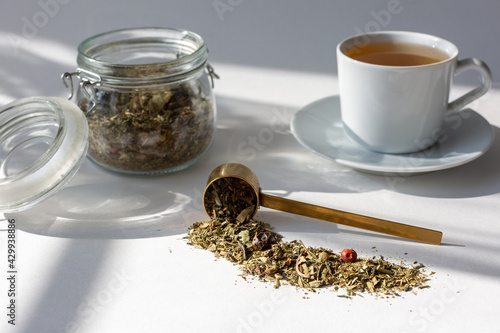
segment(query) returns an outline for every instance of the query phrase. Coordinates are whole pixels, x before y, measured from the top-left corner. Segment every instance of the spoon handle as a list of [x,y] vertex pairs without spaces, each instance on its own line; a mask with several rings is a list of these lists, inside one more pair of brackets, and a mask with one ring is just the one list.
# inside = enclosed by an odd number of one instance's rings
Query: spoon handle
[[314,218],[345,225],[386,234],[422,242],[437,245],[441,244],[442,236],[442,232],[438,231],[385,220],[342,211],[301,202],[269,195],[260,192],[260,205],[264,207],[299,215]]

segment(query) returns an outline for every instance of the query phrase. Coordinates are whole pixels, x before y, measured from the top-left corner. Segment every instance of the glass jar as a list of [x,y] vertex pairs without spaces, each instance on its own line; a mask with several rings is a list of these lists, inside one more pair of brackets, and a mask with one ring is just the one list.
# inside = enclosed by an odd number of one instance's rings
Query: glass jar
[[181,170],[197,162],[210,148],[215,128],[216,108],[212,88],[215,74],[207,62],[208,52],[203,39],[193,32],[169,28],[136,28],[108,32],[88,38],[79,45],[76,72],[63,74],[63,81],[72,85],[72,76],[77,76],[80,82],[76,95],[76,103],[86,115],[89,127],[89,144],[88,155],[92,161],[110,170],[132,174],[159,174]]

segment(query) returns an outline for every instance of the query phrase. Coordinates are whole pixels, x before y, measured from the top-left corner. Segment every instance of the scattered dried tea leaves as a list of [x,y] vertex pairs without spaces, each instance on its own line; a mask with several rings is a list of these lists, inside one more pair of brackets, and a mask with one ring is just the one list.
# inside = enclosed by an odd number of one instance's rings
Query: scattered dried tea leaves
[[427,288],[428,276],[424,270],[424,265],[415,263],[414,267],[387,261],[383,257],[359,258],[353,262],[344,262],[340,255],[328,249],[322,248],[307,247],[301,241],[283,242],[281,235],[273,231],[270,225],[253,219],[240,220],[217,216],[208,222],[199,222],[192,225],[187,236],[189,243],[195,247],[208,250],[238,265],[243,272],[242,276],[249,275],[274,283],[274,288],[280,287],[283,283],[313,291],[318,288],[326,287],[341,288],[345,289],[348,298],[363,292],[388,295],[395,295],[417,288]]

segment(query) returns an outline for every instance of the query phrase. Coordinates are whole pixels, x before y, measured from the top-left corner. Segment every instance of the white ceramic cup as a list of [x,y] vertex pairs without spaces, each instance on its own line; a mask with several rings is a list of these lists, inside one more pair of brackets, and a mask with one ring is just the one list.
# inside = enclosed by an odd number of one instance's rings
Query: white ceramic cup
[[[491,74],[486,64],[476,58],[458,59],[458,50],[455,45],[441,38],[416,32],[389,31],[369,33],[348,38],[337,45],[337,58],[342,120],[346,131],[350,137],[370,150],[385,153],[408,153],[424,149],[434,144],[442,133],[441,128],[444,119],[449,112],[457,112],[465,106],[486,93],[491,86]],[[380,42],[396,42],[416,44],[440,50],[446,54],[444,60],[424,65],[405,66],[381,65],[355,60],[345,54],[360,51],[369,43],[378,43]],[[472,68],[481,74],[482,82],[478,87],[450,103],[448,98],[454,75]]]

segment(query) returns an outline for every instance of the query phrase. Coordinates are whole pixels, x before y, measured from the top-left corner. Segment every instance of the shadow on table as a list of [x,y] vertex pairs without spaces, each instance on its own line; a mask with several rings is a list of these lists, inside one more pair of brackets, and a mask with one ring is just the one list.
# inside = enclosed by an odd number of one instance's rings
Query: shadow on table
[[[16,219],[19,229],[31,233],[54,237],[98,239],[142,238],[159,237],[186,233],[191,224],[208,218],[202,206],[203,191],[209,174],[218,165],[229,162],[240,162],[248,165],[256,172],[264,187],[279,188],[285,191],[357,192],[366,190],[366,181],[362,188],[349,188],[348,184],[337,183],[336,170],[331,170],[331,161],[325,161],[303,149],[290,134],[289,123],[295,110],[291,108],[228,98],[220,98],[218,102],[218,126],[211,149],[205,157],[194,165],[183,171],[154,177],[121,175],[103,170],[87,160],[71,181],[60,191],[42,203],[25,211],[7,215]],[[347,172],[357,177],[354,171]]]
[[[112,239],[160,237],[185,233],[192,223],[207,218],[201,203],[204,185],[211,170],[219,164],[234,161],[246,164],[255,170],[264,190],[277,191],[284,196],[293,192],[338,193],[359,193],[387,189],[419,196],[455,198],[481,196],[499,192],[499,177],[496,169],[500,148],[498,138],[490,152],[473,163],[450,170],[407,178],[390,188],[390,179],[358,172],[317,156],[298,144],[289,131],[289,123],[296,109],[283,105],[271,105],[224,97],[218,99],[219,123],[212,150],[202,161],[182,172],[153,178],[120,176],[106,172],[86,161],[73,180],[58,194],[28,211],[9,215],[15,216],[19,230],[45,236],[69,238],[56,262],[48,271],[40,273],[50,278],[32,306],[32,314],[23,332],[53,331],[55,325],[61,331],[74,331],[79,329],[77,319],[84,315],[92,318],[95,310],[92,297],[96,293],[109,291],[94,289],[100,279],[107,279],[113,283],[118,278],[126,279],[126,272],[110,272],[106,259],[114,252]],[[437,254],[434,247],[358,230],[342,228],[330,223],[309,219],[304,224],[304,218],[275,212],[263,211],[259,216],[271,222],[278,231],[307,238],[311,243],[340,247],[356,242],[395,243],[400,248],[416,248],[427,257],[426,264],[497,277],[499,269],[489,258],[499,257],[498,248],[489,248],[483,240],[488,237],[499,238],[497,234],[482,235],[473,230],[461,230],[470,238],[465,250],[472,248],[468,255],[456,258],[451,251],[442,255]],[[25,64],[17,61],[6,62],[15,65],[3,68],[3,78],[7,78],[4,94],[10,99],[50,93],[45,90],[47,79],[60,80],[52,73],[61,73],[74,65],[74,53],[60,61],[61,55],[75,49],[69,45],[47,44],[42,53],[50,56],[41,57],[25,52],[23,56],[40,75],[34,81],[29,70],[21,77]],[[31,50],[42,51],[44,41],[39,35],[29,43]],[[3,48],[2,59],[15,57],[9,48]],[[477,253],[486,253],[485,260],[478,258]],[[66,90],[61,86],[57,91],[66,94]],[[499,130],[495,128],[496,135],[500,139]],[[58,59],[52,62],[43,61],[48,59]]]
[[325,202],[316,204],[329,206],[328,193],[361,193],[386,189],[417,196],[452,198],[460,198],[490,195],[500,191],[500,175],[497,171],[498,157],[500,153],[500,129],[495,127],[496,139],[490,150],[485,155],[470,163],[456,168],[414,176],[394,176],[374,175],[358,172],[316,155],[301,146],[290,133],[289,124],[296,109],[283,105],[274,105],[224,97],[218,97],[218,125],[213,144],[207,156],[190,168],[179,172],[156,177],[136,177],[119,175],[105,171],[86,161],[75,177],[63,190],[36,207],[14,215],[21,230],[42,235],[73,238],[98,238],[105,239],[158,237],[185,233],[192,223],[208,218],[202,206],[203,189],[209,174],[217,165],[229,162],[239,162],[247,165],[256,173],[263,191],[270,191],[284,197],[295,192],[303,193],[307,202],[307,193],[325,193]]
[[465,198],[485,196],[495,194],[500,192],[500,174],[499,170],[500,162],[500,128],[493,126],[495,135],[495,139],[492,146],[484,155],[469,163],[455,168],[433,172],[426,174],[411,176],[385,176],[388,189],[398,192],[417,196],[441,198]]
[[[500,148],[498,138],[490,151],[476,161],[453,169],[404,178],[395,184],[390,177],[361,173],[315,155],[298,144],[290,133],[288,125],[295,110],[285,106],[261,104],[223,97],[219,99],[219,124],[212,149],[203,160],[184,171],[159,177],[135,177],[118,175],[105,171],[86,161],[75,177],[62,191],[43,203],[25,212],[14,215],[20,230],[46,236],[72,238],[52,273],[54,277],[41,295],[36,314],[31,320],[28,331],[39,329],[42,322],[50,326],[46,319],[70,325],[79,316],[78,309],[86,310],[87,299],[96,281],[104,275],[113,280],[113,274],[106,270],[105,259],[113,252],[111,239],[159,237],[184,234],[192,223],[208,218],[201,204],[204,186],[208,175],[214,167],[227,162],[239,162],[247,165],[256,172],[263,190],[285,197],[294,192],[303,193],[307,202],[307,193],[324,193],[326,198],[332,193],[361,193],[386,189],[417,196],[448,198],[463,198],[489,195],[499,192],[500,177],[496,169]],[[334,248],[355,247],[371,249],[373,245],[385,249],[383,253],[411,252],[418,255],[427,266],[453,271],[497,277],[500,270],[498,263],[489,259],[500,255],[498,248],[491,245],[500,235],[495,231],[485,234],[464,228],[458,231],[467,235],[467,244],[459,244],[450,238],[441,248],[384,235],[284,213],[262,209],[256,217],[271,224],[277,231],[286,235],[285,241],[291,241],[293,236],[302,239],[306,245]],[[477,253],[486,253],[488,256],[478,257]],[[500,138],[499,128],[495,128],[496,135]]]
[[48,236],[69,238],[112,239],[143,238],[167,236],[186,233],[189,225],[206,216],[201,206],[202,186],[196,187],[196,177],[191,177],[187,174],[175,176],[171,175],[160,177],[134,177],[115,175],[100,169],[89,161],[85,161],[77,176],[64,188],[52,197],[27,211],[5,215],[15,218],[19,229],[28,232]]

